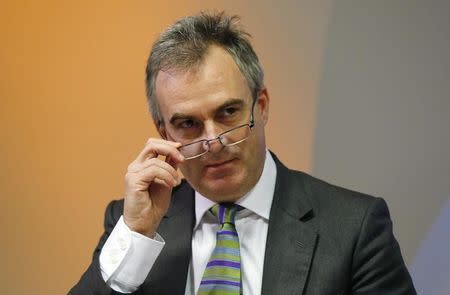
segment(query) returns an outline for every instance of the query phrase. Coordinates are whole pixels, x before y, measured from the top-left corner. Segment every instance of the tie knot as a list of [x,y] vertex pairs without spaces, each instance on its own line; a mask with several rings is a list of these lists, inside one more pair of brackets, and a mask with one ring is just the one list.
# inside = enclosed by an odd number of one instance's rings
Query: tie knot
[[229,223],[234,225],[235,220],[235,216],[239,206],[232,203],[220,203],[222,204],[217,204],[213,206],[210,210],[215,217],[217,217],[219,224]]

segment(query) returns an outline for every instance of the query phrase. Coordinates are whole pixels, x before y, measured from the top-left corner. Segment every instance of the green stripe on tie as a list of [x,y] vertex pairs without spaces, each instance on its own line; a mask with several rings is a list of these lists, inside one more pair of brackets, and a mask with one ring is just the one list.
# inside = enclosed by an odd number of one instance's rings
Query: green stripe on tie
[[210,210],[217,218],[221,228],[217,231],[216,238],[216,245],[206,267],[197,295],[235,295],[242,294],[241,267],[239,240],[235,226],[234,221],[238,206],[233,204],[215,204]]

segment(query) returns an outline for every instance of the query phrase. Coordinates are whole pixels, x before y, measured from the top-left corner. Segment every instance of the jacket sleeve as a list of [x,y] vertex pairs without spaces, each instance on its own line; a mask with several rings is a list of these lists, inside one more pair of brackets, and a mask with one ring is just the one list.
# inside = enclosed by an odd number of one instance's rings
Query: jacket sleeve
[[392,223],[387,205],[383,199],[377,198],[368,208],[361,224],[360,232],[353,256],[352,269],[352,294],[381,294],[412,295],[416,294],[412,281],[401,254],[400,247],[393,234],[392,227]]
[[93,258],[91,263],[77,284],[69,291],[68,295],[99,295],[122,294],[122,293],[117,292],[110,288],[103,279],[100,268],[99,258],[102,248],[115,226],[123,211],[123,203],[120,201],[113,201],[106,207],[104,222],[104,232],[100,238],[99,242],[93,253]]

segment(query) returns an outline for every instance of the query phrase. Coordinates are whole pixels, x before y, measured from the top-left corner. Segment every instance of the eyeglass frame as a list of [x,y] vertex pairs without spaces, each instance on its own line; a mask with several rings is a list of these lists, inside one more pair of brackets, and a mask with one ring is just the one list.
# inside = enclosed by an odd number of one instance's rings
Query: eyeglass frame
[[210,151],[210,142],[218,140],[221,144],[223,147],[232,146],[238,144],[248,139],[249,135],[243,139],[237,141],[230,144],[224,144],[221,139],[223,135],[235,130],[241,128],[245,126],[248,126],[251,132],[255,124],[254,121],[254,113],[253,115],[254,110],[255,100],[252,105],[252,107],[250,119],[249,123],[244,124],[234,127],[223,132],[218,135],[214,138],[208,139],[203,139],[191,142],[178,147],[178,149],[194,144],[199,144],[197,143],[203,142],[206,144],[207,148],[205,151],[197,155],[189,157],[186,157],[185,160],[191,160],[200,157],[204,155]]

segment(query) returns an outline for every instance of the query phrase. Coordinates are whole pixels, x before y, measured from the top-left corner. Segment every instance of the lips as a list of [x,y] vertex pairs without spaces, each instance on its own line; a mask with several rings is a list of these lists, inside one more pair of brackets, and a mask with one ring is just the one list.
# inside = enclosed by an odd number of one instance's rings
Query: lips
[[233,161],[235,160],[233,159],[224,161],[218,162],[216,162],[211,164],[207,164],[206,167],[209,168],[217,168],[225,165],[232,162]]

